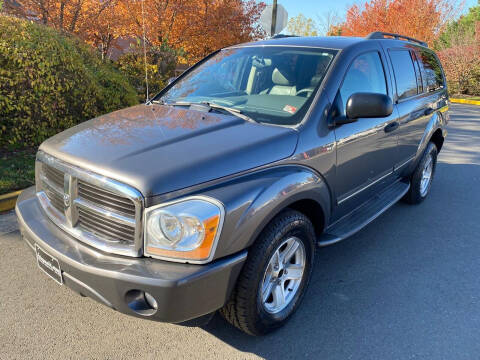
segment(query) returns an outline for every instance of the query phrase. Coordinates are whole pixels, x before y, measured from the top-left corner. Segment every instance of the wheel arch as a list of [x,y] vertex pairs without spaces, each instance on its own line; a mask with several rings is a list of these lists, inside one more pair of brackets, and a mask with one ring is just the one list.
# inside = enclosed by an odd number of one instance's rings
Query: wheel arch
[[440,152],[443,146],[444,140],[443,131],[439,128],[437,128],[434,132],[430,138],[430,141],[434,143],[436,145],[438,153],[439,152]]
[[[329,219],[331,210],[331,194],[324,178],[313,170],[307,167],[298,165],[284,165],[274,169],[268,169],[252,175],[243,181],[235,182],[234,186],[221,187],[222,196],[228,194],[230,200],[223,201],[226,207],[226,219],[218,245],[216,258],[232,254],[250,247],[269,223],[286,208],[292,208],[306,215],[311,221],[317,235],[322,232]],[[216,194],[210,194],[217,198]]]
[[426,127],[418,147],[417,152],[415,159],[415,164],[417,164],[427,146],[430,141],[434,142],[437,147],[438,153],[442,148],[446,132],[444,128],[444,121],[442,116],[440,112],[435,112],[432,116]]
[[318,237],[324,232],[325,226],[326,221],[324,211],[321,205],[316,201],[312,199],[302,199],[291,204],[286,208],[290,208],[300,212],[309,218],[314,228],[316,236]]

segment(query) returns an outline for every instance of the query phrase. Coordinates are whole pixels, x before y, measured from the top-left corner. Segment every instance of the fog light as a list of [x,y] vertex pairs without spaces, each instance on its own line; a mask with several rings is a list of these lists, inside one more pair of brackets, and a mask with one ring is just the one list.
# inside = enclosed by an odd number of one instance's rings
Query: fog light
[[125,298],[127,304],[130,309],[136,313],[143,316],[150,316],[155,314],[158,308],[158,304],[154,297],[150,294],[141,290],[135,290],[131,290],[126,293]]
[[157,302],[153,296],[147,292],[144,293],[145,299],[147,303],[152,309],[156,310],[158,309],[158,305]]

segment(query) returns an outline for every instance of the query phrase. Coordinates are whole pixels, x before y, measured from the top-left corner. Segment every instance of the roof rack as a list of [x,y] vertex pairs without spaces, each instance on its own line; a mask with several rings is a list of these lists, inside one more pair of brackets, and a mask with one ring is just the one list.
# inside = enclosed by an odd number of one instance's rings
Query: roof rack
[[426,42],[410,37],[394,33],[382,32],[373,32],[366,36],[366,39],[383,39],[387,38],[384,36],[391,37],[392,37],[397,40],[401,40],[402,39],[417,43],[425,47],[428,47],[428,44]]
[[298,35],[291,35],[281,34],[277,34],[271,37],[273,39],[283,38],[294,37],[298,37]]

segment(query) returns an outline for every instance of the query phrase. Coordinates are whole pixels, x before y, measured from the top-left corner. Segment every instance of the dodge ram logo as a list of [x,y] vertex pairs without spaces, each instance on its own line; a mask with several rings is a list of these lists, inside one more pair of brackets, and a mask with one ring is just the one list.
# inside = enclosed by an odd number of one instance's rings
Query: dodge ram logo
[[64,194],[63,199],[65,207],[69,207],[70,205],[70,195],[68,194]]

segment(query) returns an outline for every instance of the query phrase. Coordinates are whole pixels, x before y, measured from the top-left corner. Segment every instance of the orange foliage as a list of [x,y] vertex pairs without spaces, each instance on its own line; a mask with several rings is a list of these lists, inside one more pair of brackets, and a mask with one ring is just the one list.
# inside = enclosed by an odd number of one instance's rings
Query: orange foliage
[[[265,5],[254,0],[243,1],[236,0],[145,0],[147,32],[147,41],[152,44],[159,45],[165,41],[175,49],[182,49],[189,55],[189,62],[198,60],[216,49],[241,42],[249,41],[261,35],[260,30],[255,25]],[[139,3],[136,7],[136,21],[137,26],[134,30],[138,36],[141,31],[141,13]]]
[[417,38],[432,44],[446,25],[455,15],[460,6],[455,4],[452,0],[372,0],[363,4],[363,6],[354,5],[347,10],[346,21],[342,24],[330,29],[329,34],[335,35],[354,36],[365,36],[374,31],[380,31],[397,33]]
[[[160,45],[166,42],[175,49],[183,49],[188,56],[190,63],[219,48],[237,43],[251,40],[263,34],[256,24],[265,3],[252,0],[144,0],[147,35],[147,44]],[[118,37],[142,38],[142,0],[17,0],[21,6],[7,9],[11,13],[35,20],[63,31],[74,33],[101,50],[105,56]]]

